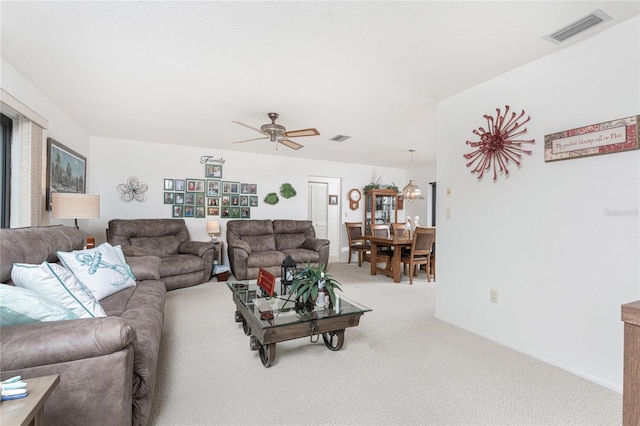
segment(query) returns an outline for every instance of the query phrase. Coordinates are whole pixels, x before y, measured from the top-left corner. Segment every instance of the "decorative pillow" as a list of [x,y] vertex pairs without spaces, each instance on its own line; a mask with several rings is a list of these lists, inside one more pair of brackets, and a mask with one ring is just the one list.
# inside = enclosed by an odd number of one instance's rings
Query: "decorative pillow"
[[95,248],[70,252],[57,252],[58,257],[63,265],[67,267],[93,294],[96,299],[100,300],[125,288],[136,286],[135,278],[125,260],[120,246],[113,247],[108,243],[104,243]]
[[4,284],[0,284],[0,327],[18,324],[38,322],[54,321],[72,319],[78,319],[77,315],[60,304],[37,293],[29,289]]
[[74,312],[79,318],[105,317],[106,313],[94,296],[69,270],[58,264],[51,264],[46,261],[39,265],[14,263],[11,274],[11,279],[16,286],[26,288],[55,301]]

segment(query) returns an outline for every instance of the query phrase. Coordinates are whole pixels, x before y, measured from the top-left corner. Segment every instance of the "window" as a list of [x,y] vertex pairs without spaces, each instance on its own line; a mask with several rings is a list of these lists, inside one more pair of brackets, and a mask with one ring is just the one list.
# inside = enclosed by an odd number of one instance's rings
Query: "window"
[[12,120],[3,114],[0,114],[2,130],[2,146],[0,150],[0,173],[2,181],[1,180],[0,197],[0,228],[8,228],[10,225],[10,205],[11,173],[11,150],[12,128]]

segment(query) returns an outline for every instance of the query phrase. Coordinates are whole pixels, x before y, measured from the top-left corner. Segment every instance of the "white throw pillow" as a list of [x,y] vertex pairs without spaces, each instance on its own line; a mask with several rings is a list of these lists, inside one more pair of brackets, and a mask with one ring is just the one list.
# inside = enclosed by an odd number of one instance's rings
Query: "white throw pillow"
[[59,303],[73,312],[81,318],[105,317],[106,313],[90,291],[68,270],[61,265],[44,262],[38,265],[14,263],[11,274],[11,279],[16,286],[29,289]]
[[75,313],[56,302],[37,293],[28,289],[6,284],[0,284],[0,327],[18,324],[38,322],[55,321],[71,319],[77,319],[78,317]]
[[79,250],[71,252],[58,252],[57,255],[60,260],[94,295],[96,299],[100,300],[125,288],[131,287],[136,285],[135,278],[125,261],[120,246],[113,247],[108,243],[104,243],[94,249]]

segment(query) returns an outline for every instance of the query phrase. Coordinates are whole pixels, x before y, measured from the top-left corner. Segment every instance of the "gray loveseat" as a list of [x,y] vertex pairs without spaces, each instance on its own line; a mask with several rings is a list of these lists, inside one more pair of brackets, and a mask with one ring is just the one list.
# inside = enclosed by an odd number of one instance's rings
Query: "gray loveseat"
[[109,221],[107,233],[108,242],[113,245],[120,245],[128,261],[135,257],[144,257],[159,263],[159,274],[157,278],[165,283],[167,290],[191,286],[209,281],[211,276],[213,261],[218,258],[217,246],[209,242],[191,241],[188,229],[183,219],[114,219]]
[[226,235],[228,247],[228,255],[233,275],[239,280],[256,279],[260,268],[265,269],[276,276],[280,276],[282,262],[288,254],[301,267],[306,263],[327,265],[328,261],[330,244],[329,240],[317,238],[311,220],[232,220],[227,222],[227,230]]
[[[0,381],[19,374],[28,382],[30,378],[55,374],[60,374],[60,381],[45,405],[45,416],[47,425],[148,425],[154,390],[159,349],[164,318],[165,286],[163,282],[145,278],[157,274],[157,265],[140,260],[129,265],[138,280],[136,286],[126,288],[99,301],[108,316],[92,318],[30,323],[5,326],[0,329]],[[55,262],[57,251],[71,251],[83,248],[83,236],[78,229],[64,226],[0,229],[0,281],[10,286],[12,263],[40,264],[44,261]]]

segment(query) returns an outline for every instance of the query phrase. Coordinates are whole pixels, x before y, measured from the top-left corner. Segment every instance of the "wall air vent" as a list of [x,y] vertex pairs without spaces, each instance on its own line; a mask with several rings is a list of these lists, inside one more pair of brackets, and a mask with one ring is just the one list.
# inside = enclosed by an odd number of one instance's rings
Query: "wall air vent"
[[560,44],[569,39],[579,34],[604,22],[611,20],[612,18],[601,10],[598,9],[594,12],[571,24],[543,38],[555,44]]
[[340,134],[331,138],[330,140],[335,141],[342,142],[350,138],[351,138],[351,136],[341,135]]

